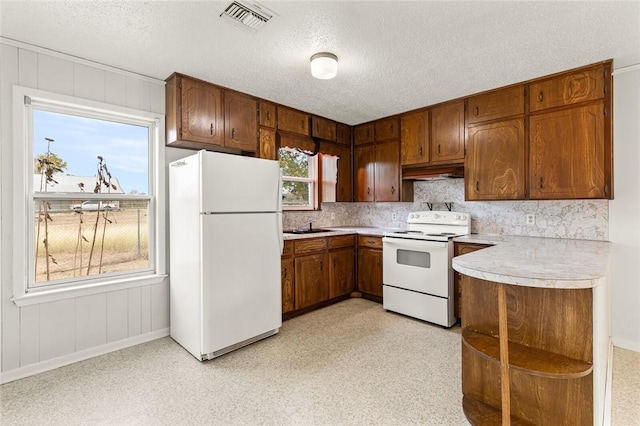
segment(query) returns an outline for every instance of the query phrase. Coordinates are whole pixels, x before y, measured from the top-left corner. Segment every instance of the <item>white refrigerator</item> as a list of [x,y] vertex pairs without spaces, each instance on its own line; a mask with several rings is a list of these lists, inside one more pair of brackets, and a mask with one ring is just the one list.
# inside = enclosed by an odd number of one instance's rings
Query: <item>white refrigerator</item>
[[277,333],[281,325],[281,278],[280,258],[282,250],[282,227],[280,170],[277,161],[205,151],[200,152],[169,164],[170,188],[170,314],[171,337],[199,360],[211,359]]

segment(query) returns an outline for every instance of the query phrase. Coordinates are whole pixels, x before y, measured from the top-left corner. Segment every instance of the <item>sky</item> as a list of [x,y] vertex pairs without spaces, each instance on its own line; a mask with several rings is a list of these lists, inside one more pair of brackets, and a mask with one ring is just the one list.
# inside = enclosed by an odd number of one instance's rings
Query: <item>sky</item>
[[97,157],[102,156],[112,176],[118,179],[122,190],[126,193],[136,192],[148,194],[148,128],[143,127],[39,110],[34,109],[34,157],[47,152],[47,142],[44,138],[55,139],[50,144],[50,151],[67,162],[68,167],[63,173],[78,176],[96,176],[98,161]]

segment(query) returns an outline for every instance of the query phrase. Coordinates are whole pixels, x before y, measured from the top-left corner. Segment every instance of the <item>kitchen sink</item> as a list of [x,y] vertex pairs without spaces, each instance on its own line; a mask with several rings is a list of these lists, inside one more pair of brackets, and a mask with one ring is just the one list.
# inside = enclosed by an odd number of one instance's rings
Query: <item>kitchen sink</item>
[[288,230],[284,231],[284,233],[297,234],[312,234],[324,232],[329,232],[330,230],[323,229],[319,228],[314,228],[316,229],[293,230]]

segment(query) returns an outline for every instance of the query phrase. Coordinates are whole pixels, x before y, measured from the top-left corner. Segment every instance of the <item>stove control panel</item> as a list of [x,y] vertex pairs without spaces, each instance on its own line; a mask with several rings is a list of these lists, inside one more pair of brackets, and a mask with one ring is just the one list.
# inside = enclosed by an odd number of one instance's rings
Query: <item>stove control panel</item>
[[459,226],[468,226],[471,220],[470,215],[466,213],[443,211],[420,211],[410,213],[408,217],[407,223],[424,224],[458,225]]

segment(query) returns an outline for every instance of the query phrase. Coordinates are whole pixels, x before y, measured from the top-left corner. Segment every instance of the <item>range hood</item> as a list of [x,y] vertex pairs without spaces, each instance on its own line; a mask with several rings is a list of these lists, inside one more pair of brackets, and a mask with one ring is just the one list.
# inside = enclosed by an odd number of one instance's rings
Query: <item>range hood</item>
[[419,180],[428,181],[452,179],[464,178],[464,164],[453,164],[451,165],[416,167],[403,167],[402,172],[402,180]]

